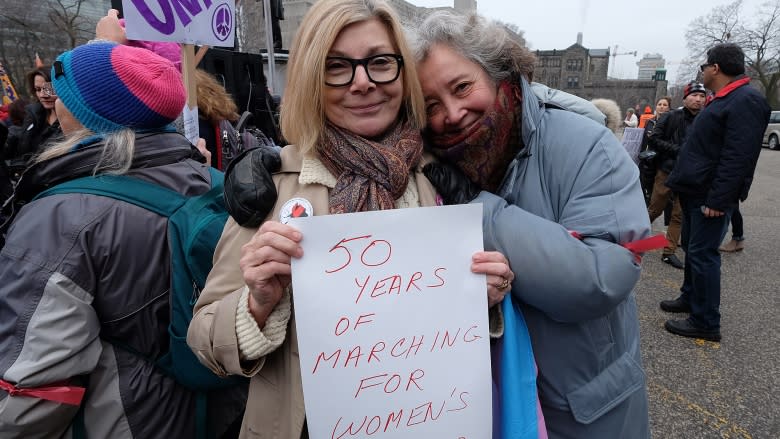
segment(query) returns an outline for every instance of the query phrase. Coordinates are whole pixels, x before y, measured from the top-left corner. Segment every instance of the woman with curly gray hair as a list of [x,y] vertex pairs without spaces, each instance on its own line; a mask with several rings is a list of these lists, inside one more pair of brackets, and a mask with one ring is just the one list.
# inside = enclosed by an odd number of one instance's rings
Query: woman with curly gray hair
[[[635,166],[614,135],[604,126],[538,98],[530,86],[535,60],[529,50],[510,38],[501,25],[475,15],[465,16],[437,10],[411,31],[428,123],[423,135],[431,150],[442,162],[427,165],[424,171],[448,204],[482,203],[485,250],[498,250],[507,256],[516,275],[510,295],[526,321],[538,369],[538,390],[549,438],[649,437],[647,393],[639,346],[639,329],[633,289],[640,276],[640,256],[629,243],[647,237],[650,229]],[[502,408],[512,403],[514,389],[502,386]],[[503,369],[502,381],[517,371]],[[512,413],[502,410],[501,417],[512,417]],[[504,425],[515,420],[501,419]]]
[[[228,220],[215,252],[213,268],[197,303],[188,333],[187,343],[211,371],[250,377],[250,389],[240,437],[265,437],[284,438],[333,437],[336,426],[325,428],[305,411],[310,408],[304,399],[296,320],[298,316],[292,301],[293,290],[291,264],[303,255],[302,234],[287,223],[294,205],[303,213],[314,216],[438,205],[435,191],[421,171],[429,158],[424,152],[420,131],[425,122],[424,101],[410,51],[397,16],[388,4],[381,0],[333,0],[316,2],[304,17],[291,47],[287,78],[289,83],[281,109],[281,130],[290,144],[281,151],[281,174],[255,179],[255,171],[233,173],[261,190],[274,191],[271,215],[260,216],[258,222],[246,228],[236,220]],[[502,301],[512,278],[505,258],[496,252],[476,252],[473,259],[472,271],[486,274],[486,290],[489,306]],[[433,430],[415,430],[420,437]],[[349,435],[358,434],[349,424]]]

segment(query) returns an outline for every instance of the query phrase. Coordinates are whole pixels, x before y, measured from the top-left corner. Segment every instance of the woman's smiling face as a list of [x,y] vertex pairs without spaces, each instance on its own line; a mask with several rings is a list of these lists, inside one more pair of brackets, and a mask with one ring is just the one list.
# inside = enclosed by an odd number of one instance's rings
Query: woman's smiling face
[[455,137],[471,129],[493,105],[496,99],[497,87],[481,66],[467,59],[445,44],[436,44],[431,47],[426,58],[416,65],[425,101],[428,129],[437,136]]
[[[324,85],[324,113],[329,122],[360,136],[369,138],[381,135],[397,121],[403,98],[403,71],[395,81],[385,84],[377,84],[369,79],[365,67],[358,65],[355,69],[353,80],[349,85],[338,87]],[[351,24],[342,29],[329,51],[327,56],[361,59],[380,54],[397,54],[398,52],[386,26],[376,18]],[[328,65],[326,60],[326,70]]]

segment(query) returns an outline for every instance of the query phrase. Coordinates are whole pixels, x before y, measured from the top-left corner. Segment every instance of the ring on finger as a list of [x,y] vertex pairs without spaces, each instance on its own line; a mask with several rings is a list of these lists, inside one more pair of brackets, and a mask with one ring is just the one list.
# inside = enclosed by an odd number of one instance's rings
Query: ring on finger
[[510,286],[510,282],[508,279],[504,278],[503,277],[503,282],[499,285],[497,286],[498,290],[502,291],[508,289]]

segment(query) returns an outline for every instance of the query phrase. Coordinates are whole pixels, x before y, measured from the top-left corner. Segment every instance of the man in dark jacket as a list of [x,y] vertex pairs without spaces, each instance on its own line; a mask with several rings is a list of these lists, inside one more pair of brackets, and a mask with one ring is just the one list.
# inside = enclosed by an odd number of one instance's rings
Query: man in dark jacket
[[720,342],[720,272],[721,260],[718,248],[727,230],[731,214],[740,200],[744,201],[747,197],[761,148],[762,137],[769,121],[770,109],[765,98],[754,88],[749,86],[750,78],[745,76],[744,54],[739,46],[729,43],[716,45],[707,51],[707,63],[701,65],[704,85],[715,93],[714,97],[698,115],[680,152],[676,166],[667,180],[667,186],[678,193],[683,211],[682,246],[686,253],[685,274],[680,296],[676,299],[660,302],[661,309],[670,312],[690,312],[689,319],[667,321],[664,326],[672,334]]
[[[704,85],[696,81],[692,81],[684,87],[683,107],[669,112],[662,117],[654,127],[649,139],[650,146],[657,152],[656,162],[658,167],[656,173],[651,199],[648,208],[649,217],[651,224],[663,213],[673,193],[665,184],[666,179],[675,167],[679,151],[685,140],[688,129],[704,104],[706,96]],[[679,269],[683,269],[683,264],[675,254],[680,237],[682,218],[679,200],[675,198],[673,202],[671,218],[666,235],[668,243],[662,253],[662,261]]]

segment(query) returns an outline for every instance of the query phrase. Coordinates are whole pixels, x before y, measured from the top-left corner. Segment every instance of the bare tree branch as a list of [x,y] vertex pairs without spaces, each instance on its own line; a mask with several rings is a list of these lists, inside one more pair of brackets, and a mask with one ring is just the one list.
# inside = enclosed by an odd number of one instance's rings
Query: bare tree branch
[[48,15],[49,19],[54,26],[68,36],[69,48],[74,48],[85,36],[89,31],[86,27],[86,21],[81,14],[81,8],[84,0],[48,0],[51,10]]
[[739,15],[743,0],[737,0],[732,3],[725,5],[715,7],[708,15],[699,17],[689,24],[686,34],[687,47],[689,51],[689,57],[693,59],[703,59],[708,48],[715,44],[729,41],[736,42],[731,38],[735,37],[740,24]]
[[35,54],[38,53],[45,63],[51,63],[55,56],[65,50],[70,49],[88,40],[94,34],[94,27],[99,17],[90,16],[90,3],[85,0],[50,0],[31,2],[27,0],[5,0],[0,8],[0,57],[19,94],[28,95],[24,81],[25,73],[34,67]]
[[737,0],[732,3],[713,8],[710,13],[691,22],[686,33],[686,39],[689,57],[681,67],[678,79],[686,74],[690,78],[696,77],[698,64],[706,59],[706,50],[716,44],[726,42],[738,44],[745,53],[746,73],[758,82],[772,108],[778,108],[780,103],[778,95],[780,80],[780,0],[770,0],[763,4],[749,20],[742,19],[739,14],[744,0]]

